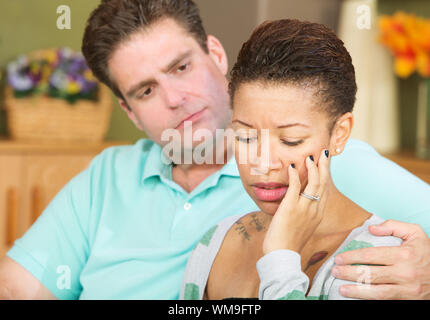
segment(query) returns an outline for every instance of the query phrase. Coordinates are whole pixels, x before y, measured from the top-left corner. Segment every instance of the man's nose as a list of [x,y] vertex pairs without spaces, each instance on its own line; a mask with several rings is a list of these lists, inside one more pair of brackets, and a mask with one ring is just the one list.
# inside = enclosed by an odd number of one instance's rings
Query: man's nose
[[166,102],[168,107],[171,108],[175,108],[180,107],[184,105],[186,100],[186,96],[183,90],[176,85],[172,83],[163,83],[163,89]]

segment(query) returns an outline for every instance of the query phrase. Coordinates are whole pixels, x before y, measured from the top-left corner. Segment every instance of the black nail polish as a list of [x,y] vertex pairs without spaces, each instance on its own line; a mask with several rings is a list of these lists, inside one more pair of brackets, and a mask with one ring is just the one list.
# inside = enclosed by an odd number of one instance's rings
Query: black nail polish
[[292,162],[291,167],[294,168],[295,168],[295,166]]
[[314,160],[313,155],[310,155],[309,157],[313,162]]
[[327,150],[325,150],[325,154],[328,159],[329,156],[329,151]]

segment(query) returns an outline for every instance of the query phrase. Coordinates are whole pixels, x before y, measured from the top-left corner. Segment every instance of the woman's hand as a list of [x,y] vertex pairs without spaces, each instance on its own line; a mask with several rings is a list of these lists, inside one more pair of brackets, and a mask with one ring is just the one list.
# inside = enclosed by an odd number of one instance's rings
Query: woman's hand
[[279,206],[270,224],[263,243],[263,253],[266,254],[272,251],[280,249],[287,249],[295,251],[300,254],[301,250],[312,235],[322,220],[324,208],[327,198],[327,187],[329,179],[329,164],[328,151],[323,150],[320,155],[318,165],[308,156],[305,161],[308,172],[308,183],[304,191],[305,194],[320,197],[319,201],[312,200],[300,195],[301,185],[299,175],[296,169],[292,166],[288,167],[289,181],[289,186],[287,192]]

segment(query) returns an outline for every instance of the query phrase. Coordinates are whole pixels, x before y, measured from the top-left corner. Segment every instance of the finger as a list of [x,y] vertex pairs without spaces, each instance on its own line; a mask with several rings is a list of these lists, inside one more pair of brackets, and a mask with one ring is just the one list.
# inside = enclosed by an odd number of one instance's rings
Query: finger
[[338,254],[335,258],[335,263],[338,265],[360,264],[383,265],[391,265],[395,264],[398,259],[398,257],[402,255],[401,251],[401,247],[394,246],[392,247],[374,247],[364,248],[348,251]]
[[301,189],[301,185],[299,175],[297,169],[295,169],[291,164],[288,169],[289,180],[288,184],[288,188],[286,193],[283,199],[280,204],[278,211],[284,207],[288,209],[290,207],[298,201],[299,195]]
[[339,293],[343,296],[351,298],[373,300],[384,300],[397,299],[400,295],[399,293],[400,289],[398,285],[366,285],[360,284],[362,285],[344,285],[339,288]]
[[392,284],[399,283],[397,273],[395,268],[391,266],[370,266],[364,265],[356,266],[344,265],[342,266],[337,266],[333,267],[331,272],[333,276],[339,279],[345,280],[352,281],[362,284]]
[[325,191],[328,185],[330,174],[330,168],[329,153],[327,149],[325,149],[321,151],[318,162],[318,166],[320,181],[320,188],[318,192],[321,195],[325,194]]
[[400,238],[405,241],[414,237],[419,236],[425,236],[425,233],[419,225],[393,220],[387,220],[379,225],[370,226],[368,231],[373,234],[379,236],[394,236]]
[[[320,186],[320,182],[318,169],[314,161],[310,159],[311,155],[305,159],[305,163],[307,168],[308,176],[308,181],[306,186],[303,192],[308,195],[315,196],[319,196],[318,191]],[[316,202],[312,200],[304,197],[301,197],[301,201],[307,204],[312,203]]]

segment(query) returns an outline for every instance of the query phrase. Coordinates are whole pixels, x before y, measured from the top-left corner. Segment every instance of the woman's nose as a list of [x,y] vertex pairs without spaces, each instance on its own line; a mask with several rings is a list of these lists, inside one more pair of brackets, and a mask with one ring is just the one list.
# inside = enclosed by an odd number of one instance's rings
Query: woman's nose
[[268,151],[264,151],[264,150],[261,151],[260,156],[255,159],[256,166],[252,168],[253,174],[267,174],[271,172],[269,171],[276,170],[280,170],[283,166],[281,159],[277,156],[277,154],[269,149]]

